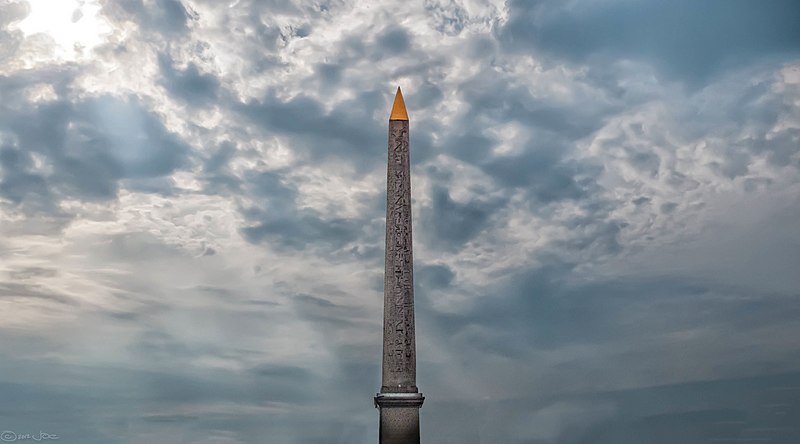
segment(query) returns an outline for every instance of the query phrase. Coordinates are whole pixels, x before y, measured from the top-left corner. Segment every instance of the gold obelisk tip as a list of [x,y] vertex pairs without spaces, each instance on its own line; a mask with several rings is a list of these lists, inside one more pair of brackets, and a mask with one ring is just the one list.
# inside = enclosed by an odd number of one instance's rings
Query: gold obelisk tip
[[407,121],[409,120],[407,112],[405,106],[404,101],[400,87],[398,87],[395,98],[390,117],[390,121],[394,120]]

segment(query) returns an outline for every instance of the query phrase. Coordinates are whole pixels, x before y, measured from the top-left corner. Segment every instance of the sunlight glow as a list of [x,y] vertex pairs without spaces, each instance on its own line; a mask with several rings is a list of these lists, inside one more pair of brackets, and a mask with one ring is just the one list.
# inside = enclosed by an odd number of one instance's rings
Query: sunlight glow
[[96,0],[27,0],[30,6],[30,14],[16,25],[27,36],[41,33],[50,36],[55,42],[55,57],[70,60],[78,59],[90,55],[93,48],[103,43],[104,39],[111,31],[110,25],[99,13],[101,7]]

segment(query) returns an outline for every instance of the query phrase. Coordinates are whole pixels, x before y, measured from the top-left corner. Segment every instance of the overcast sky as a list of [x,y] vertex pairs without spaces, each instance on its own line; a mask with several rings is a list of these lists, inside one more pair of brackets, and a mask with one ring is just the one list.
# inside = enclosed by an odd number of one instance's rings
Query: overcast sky
[[411,126],[418,385],[427,398],[420,415],[425,443],[639,444],[643,443],[800,442],[800,13],[797,0],[545,0],[539,1],[459,0],[369,1],[345,0],[0,0],[0,431],[5,442],[42,432],[79,444],[150,443],[375,443],[379,416],[372,404],[380,379],[387,120],[397,85],[403,88]]

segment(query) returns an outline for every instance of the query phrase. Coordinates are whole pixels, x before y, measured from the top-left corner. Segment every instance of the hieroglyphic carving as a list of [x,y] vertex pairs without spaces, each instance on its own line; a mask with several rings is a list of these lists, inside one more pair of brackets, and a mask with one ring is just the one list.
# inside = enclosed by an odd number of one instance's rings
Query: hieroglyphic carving
[[388,363],[390,372],[414,372],[413,292],[410,188],[407,126],[395,125],[390,128],[390,149],[388,175],[388,182],[387,241],[387,259],[392,265],[386,269],[392,273],[386,276],[386,284],[390,290],[388,294],[391,298],[390,315],[392,322],[387,323],[386,330]]

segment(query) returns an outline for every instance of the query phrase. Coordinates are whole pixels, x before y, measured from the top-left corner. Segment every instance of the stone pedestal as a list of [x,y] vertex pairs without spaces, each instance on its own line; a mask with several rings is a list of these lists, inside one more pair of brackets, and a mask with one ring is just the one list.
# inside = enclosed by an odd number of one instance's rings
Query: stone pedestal
[[379,393],[375,398],[375,404],[380,412],[379,439],[380,444],[420,444],[419,409],[423,405],[424,397],[419,393]]

